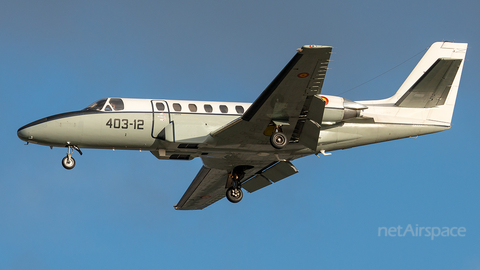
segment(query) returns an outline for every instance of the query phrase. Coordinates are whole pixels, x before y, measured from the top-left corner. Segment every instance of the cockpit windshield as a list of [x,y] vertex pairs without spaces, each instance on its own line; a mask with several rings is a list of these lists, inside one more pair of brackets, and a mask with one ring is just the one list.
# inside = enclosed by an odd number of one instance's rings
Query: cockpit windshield
[[122,99],[118,98],[111,98],[109,99],[105,98],[97,101],[93,103],[84,109],[82,110],[85,111],[116,111],[123,110],[124,108],[124,104]]
[[101,99],[93,103],[84,109],[82,110],[85,111],[100,111],[104,107],[105,103],[107,100],[107,98],[103,98],[105,99]]

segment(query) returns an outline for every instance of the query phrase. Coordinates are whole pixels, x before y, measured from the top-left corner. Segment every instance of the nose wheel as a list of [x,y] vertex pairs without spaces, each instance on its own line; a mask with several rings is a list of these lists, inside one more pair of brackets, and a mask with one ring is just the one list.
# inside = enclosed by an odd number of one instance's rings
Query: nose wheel
[[80,154],[81,155],[83,154],[80,149],[76,146],[74,146],[68,145],[67,148],[68,148],[67,155],[62,160],[62,165],[65,169],[70,170],[74,168],[76,164],[75,160],[72,156],[74,149],[78,151]]
[[65,169],[70,170],[74,168],[75,166],[75,159],[70,155],[68,155],[62,159],[62,164]]

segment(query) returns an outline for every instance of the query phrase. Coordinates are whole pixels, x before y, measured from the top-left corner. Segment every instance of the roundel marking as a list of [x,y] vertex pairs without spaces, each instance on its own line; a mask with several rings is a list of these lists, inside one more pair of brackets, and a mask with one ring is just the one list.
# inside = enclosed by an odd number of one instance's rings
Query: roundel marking
[[325,105],[327,105],[329,102],[328,98],[324,96],[321,96],[321,98],[325,101]]
[[309,73],[301,73],[296,76],[300,78],[305,78],[309,76]]

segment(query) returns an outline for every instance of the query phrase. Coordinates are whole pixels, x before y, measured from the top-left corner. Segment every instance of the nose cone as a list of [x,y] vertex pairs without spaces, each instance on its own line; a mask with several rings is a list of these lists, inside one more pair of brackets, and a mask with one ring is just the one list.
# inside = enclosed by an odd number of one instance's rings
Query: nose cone
[[[29,137],[31,136],[29,130],[28,132],[28,128],[23,128],[23,127],[19,129],[18,128],[17,135],[20,139],[24,141],[28,141]],[[32,138],[30,139],[33,139],[33,135]]]
[[18,129],[17,135],[20,139],[30,143],[32,143],[54,147],[62,147],[71,143],[74,145],[78,145],[81,143],[83,131],[83,112],[70,112],[50,116],[30,123]]
[[28,124],[18,129],[17,134],[17,135],[21,140],[26,141],[32,141],[34,138],[34,131],[35,127],[47,121],[47,118],[43,118],[45,119],[41,119]]

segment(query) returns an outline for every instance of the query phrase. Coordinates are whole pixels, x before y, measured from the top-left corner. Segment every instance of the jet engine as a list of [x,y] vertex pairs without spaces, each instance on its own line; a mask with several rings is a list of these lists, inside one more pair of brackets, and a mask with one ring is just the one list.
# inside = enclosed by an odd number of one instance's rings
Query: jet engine
[[334,96],[329,96],[323,95],[318,97],[322,98],[326,102],[322,123],[325,124],[332,124],[343,121],[349,119],[361,116],[362,110],[369,108],[362,104],[340,97]]

